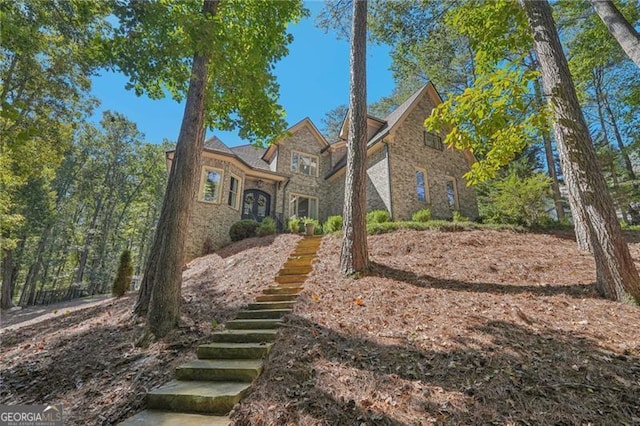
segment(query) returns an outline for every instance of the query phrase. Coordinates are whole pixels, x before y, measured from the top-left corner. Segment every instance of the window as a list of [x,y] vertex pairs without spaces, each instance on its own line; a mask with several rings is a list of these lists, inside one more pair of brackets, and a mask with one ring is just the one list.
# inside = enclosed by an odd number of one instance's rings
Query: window
[[458,198],[457,187],[455,178],[447,177],[446,184],[446,190],[448,203],[450,210],[458,210]]
[[431,133],[426,130],[423,131],[424,141],[424,145],[439,150],[443,151],[443,146],[442,139],[439,135],[432,133]]
[[294,151],[292,154],[291,169],[295,172],[311,176],[318,176],[318,157],[310,155],[297,152]]
[[222,171],[220,170],[209,168],[203,168],[201,182],[201,201],[216,203],[219,202],[220,193],[221,191],[222,175]]
[[228,205],[235,209],[239,209],[239,204],[240,198],[239,196],[240,180],[237,176],[231,175],[228,199]]
[[318,218],[318,199],[313,197],[308,197],[296,194],[292,194],[290,198],[290,215],[294,215],[298,217],[306,217],[316,219]]
[[426,182],[426,171],[418,169],[416,171],[416,194],[418,201],[425,202],[429,202],[428,197],[428,192]]

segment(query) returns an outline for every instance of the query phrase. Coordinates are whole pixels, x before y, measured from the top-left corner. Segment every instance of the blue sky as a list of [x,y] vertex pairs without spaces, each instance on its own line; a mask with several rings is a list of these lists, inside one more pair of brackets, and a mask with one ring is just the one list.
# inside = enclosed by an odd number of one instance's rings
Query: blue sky
[[[326,112],[341,104],[348,104],[349,76],[349,43],[345,40],[338,40],[333,32],[327,34],[315,26],[315,18],[324,5],[322,1],[305,2],[312,15],[290,29],[295,39],[289,47],[289,55],[276,64],[275,72],[280,86],[280,102],[287,112],[287,122],[291,126],[307,116],[319,127]],[[177,139],[184,106],[169,98],[161,100],[151,100],[145,97],[138,97],[131,91],[125,90],[126,78],[119,74],[105,73],[93,79],[93,94],[102,102],[92,118],[98,122],[104,109],[120,112],[136,123],[148,142],[159,143],[165,138],[172,141]],[[390,69],[391,62],[388,47],[369,44],[367,54],[368,101],[372,102],[390,94],[394,86]],[[235,133],[215,131],[216,135],[230,147],[245,143]]]

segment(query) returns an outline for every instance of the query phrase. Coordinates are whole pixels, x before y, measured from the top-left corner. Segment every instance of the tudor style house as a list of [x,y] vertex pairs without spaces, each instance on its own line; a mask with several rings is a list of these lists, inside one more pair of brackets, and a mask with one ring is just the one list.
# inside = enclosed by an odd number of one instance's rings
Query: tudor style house
[[[267,216],[272,216],[281,227],[292,216],[316,218],[323,222],[329,215],[342,215],[346,158],[347,123],[343,124],[338,141],[328,142],[309,119],[305,118],[289,129],[286,135],[264,150],[248,145],[229,148],[216,137],[206,140],[202,158],[200,183],[194,200],[187,245],[187,258],[191,259],[203,254],[205,241],[219,247],[230,242],[229,231],[232,224],[241,219],[253,219],[260,222]],[[429,207],[434,218],[451,218],[454,211],[471,218],[476,218],[478,213],[475,189],[466,185],[464,177],[474,159],[472,153],[446,148],[442,144],[443,133],[435,134],[426,131],[423,123],[434,107],[442,101],[434,86],[429,83],[416,92],[393,112],[383,119],[368,116],[367,210],[388,210],[393,220],[409,220],[414,212]],[[168,160],[172,160],[173,152],[167,152]]]

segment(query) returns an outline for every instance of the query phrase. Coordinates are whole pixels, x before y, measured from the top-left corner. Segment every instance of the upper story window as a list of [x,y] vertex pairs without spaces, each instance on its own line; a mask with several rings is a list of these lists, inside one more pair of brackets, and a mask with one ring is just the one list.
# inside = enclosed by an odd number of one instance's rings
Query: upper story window
[[457,190],[456,179],[452,177],[447,177],[445,182],[447,198],[449,207],[451,210],[455,210],[459,209],[458,191]]
[[424,141],[424,145],[436,149],[443,151],[443,146],[442,139],[439,135],[432,133],[431,133],[424,129],[423,133]]
[[220,198],[221,187],[223,180],[222,181],[223,174],[222,170],[206,167],[202,168],[200,200],[205,202],[218,203]]
[[235,209],[239,209],[240,195],[239,197],[240,182],[240,178],[234,175],[231,175],[230,182],[229,192],[228,197],[228,205]]
[[292,154],[291,166],[291,170],[295,172],[311,176],[318,176],[318,158],[319,157],[294,151]]
[[426,172],[420,169],[416,169],[416,194],[418,201],[424,202],[428,202],[428,194],[426,176]]

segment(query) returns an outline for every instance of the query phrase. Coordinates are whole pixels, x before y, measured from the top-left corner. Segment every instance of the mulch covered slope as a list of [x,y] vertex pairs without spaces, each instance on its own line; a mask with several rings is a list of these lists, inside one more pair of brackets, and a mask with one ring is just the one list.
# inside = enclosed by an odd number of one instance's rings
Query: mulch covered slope
[[251,301],[269,285],[300,237],[291,235],[283,235],[245,240],[227,247],[220,252],[192,261],[185,270],[183,278],[182,326],[166,338],[143,349],[133,344],[143,333],[143,324],[130,316],[136,296],[128,296],[96,306],[73,312],[57,311],[57,318],[0,332],[0,404],[63,404],[65,425],[107,425],[116,424],[143,408],[144,396],[148,390],[172,379],[177,366],[195,357],[195,348],[199,343],[208,342],[215,321],[220,324],[234,317],[238,310]]
[[[238,425],[429,425],[433,424],[576,425],[640,424],[640,308],[600,299],[593,286],[595,274],[592,257],[579,254],[571,237],[563,232],[552,235],[489,231],[451,233],[407,230],[368,238],[374,273],[359,279],[344,278],[338,273],[339,238],[325,237],[312,277],[308,281],[271,354],[264,374],[258,379],[255,389],[231,414]],[[640,245],[637,239],[629,245],[640,268]]]

